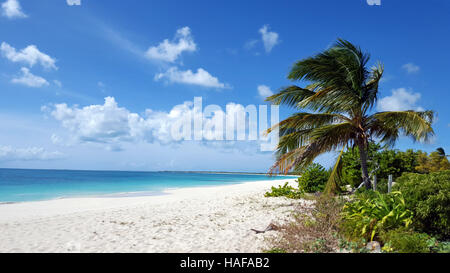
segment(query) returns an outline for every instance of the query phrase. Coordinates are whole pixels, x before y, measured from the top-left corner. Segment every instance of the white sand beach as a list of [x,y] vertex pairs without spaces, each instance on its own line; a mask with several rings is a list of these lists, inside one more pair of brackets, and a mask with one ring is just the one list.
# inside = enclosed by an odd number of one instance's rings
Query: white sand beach
[[292,200],[284,198],[264,198],[264,194],[270,187],[283,184],[287,181],[293,183],[295,179],[287,180],[251,182],[241,184],[212,187],[183,188],[165,191],[168,195],[112,198],[73,198],[44,201],[7,204],[0,205],[0,252],[203,252],[260,252],[268,247],[266,237],[275,235],[277,231],[270,231],[263,234],[256,234],[251,228],[263,230],[271,223],[280,223],[288,218],[296,203],[309,202],[304,200]]

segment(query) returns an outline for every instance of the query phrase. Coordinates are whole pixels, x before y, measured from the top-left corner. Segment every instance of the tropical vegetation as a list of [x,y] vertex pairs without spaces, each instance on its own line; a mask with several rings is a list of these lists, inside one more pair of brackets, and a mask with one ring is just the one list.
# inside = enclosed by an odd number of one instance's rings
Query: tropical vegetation
[[271,103],[292,107],[296,110],[300,110],[270,129],[268,133],[278,127],[280,138],[276,153],[277,157],[276,162],[268,172],[272,173],[279,172],[286,173],[293,169],[297,170],[307,167],[320,154],[337,150],[341,150],[326,187],[326,193],[334,193],[340,190],[338,186],[342,167],[341,158],[343,151],[347,148],[358,147],[363,184],[367,188],[371,187],[368,168],[368,145],[371,140],[376,139],[381,143],[392,147],[400,135],[411,136],[414,140],[425,141],[433,134],[432,123],[434,115],[432,111],[414,111],[414,110],[371,113],[377,101],[379,85],[383,75],[384,69],[381,63],[369,69],[368,64],[370,56],[358,47],[348,41],[339,39],[332,47],[314,56],[299,61],[294,64],[287,78],[294,81],[306,80],[310,83],[305,87],[293,85],[284,88],[279,92],[267,98]]
[[324,167],[317,163],[313,163],[305,169],[305,170],[301,172],[301,176],[298,179],[298,186],[300,190],[306,193],[310,193],[321,192],[324,190],[326,183],[329,177],[329,172]]
[[401,191],[404,195],[406,207],[412,211],[415,219],[414,224],[415,229],[419,231],[431,234],[441,239],[450,240],[450,170],[425,174],[417,174],[409,173],[405,174],[399,178],[394,186],[394,190]]
[[[280,237],[273,242],[274,248],[269,252],[334,252],[339,251],[368,252],[378,248],[379,252],[419,253],[450,252],[450,163],[443,147],[431,153],[409,149],[405,151],[391,149],[402,134],[416,141],[427,141],[434,133],[432,127],[434,113],[430,111],[413,111],[374,112],[373,108],[377,101],[379,84],[383,74],[383,65],[379,63],[368,70],[369,55],[348,41],[339,39],[332,47],[314,56],[295,63],[287,77],[294,81],[307,81],[305,88],[294,85],[283,88],[280,92],[267,98],[270,102],[295,108],[296,113],[269,129],[268,134],[279,128],[280,140],[276,152],[276,162],[268,172],[272,174],[292,172],[299,175],[298,188],[286,184],[266,193],[266,197],[281,196],[292,198],[312,197],[315,206],[298,206],[295,220],[280,227]],[[329,171],[313,161],[318,155],[332,151],[340,151],[334,166]],[[388,192],[388,178],[391,174],[395,181],[392,191]],[[376,178],[377,183],[375,188],[371,178]]]

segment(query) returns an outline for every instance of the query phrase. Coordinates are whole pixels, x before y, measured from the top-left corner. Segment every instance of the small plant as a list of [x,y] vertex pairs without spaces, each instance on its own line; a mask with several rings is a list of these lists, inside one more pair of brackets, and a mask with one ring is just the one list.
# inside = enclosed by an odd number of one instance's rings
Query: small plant
[[401,227],[408,227],[412,221],[412,212],[406,208],[404,200],[400,192],[393,192],[390,194],[381,194],[377,192],[359,194],[355,201],[345,204],[343,210],[343,218],[342,227],[343,231],[349,238],[354,239],[363,238],[371,242],[381,231]]
[[309,244],[305,244],[305,247],[308,252],[317,253],[322,253],[327,251],[327,244],[326,240],[322,238],[318,238],[313,241],[308,243]]
[[272,249],[264,251],[264,253],[285,253],[287,252],[283,249],[279,248],[272,248]]
[[348,252],[357,253],[363,253],[370,252],[366,247],[367,242],[366,241],[365,239],[361,238],[360,241],[349,241],[342,238],[339,241],[339,246],[340,252],[344,252],[344,251]]
[[270,192],[266,192],[264,196],[267,197],[280,197],[282,196],[293,199],[298,199],[302,198],[303,194],[300,190],[291,187],[287,181],[283,186],[273,187],[272,187]]
[[319,164],[313,163],[302,172],[301,177],[298,178],[299,188],[301,190],[308,193],[322,192],[324,189],[329,177],[329,172],[323,167]]

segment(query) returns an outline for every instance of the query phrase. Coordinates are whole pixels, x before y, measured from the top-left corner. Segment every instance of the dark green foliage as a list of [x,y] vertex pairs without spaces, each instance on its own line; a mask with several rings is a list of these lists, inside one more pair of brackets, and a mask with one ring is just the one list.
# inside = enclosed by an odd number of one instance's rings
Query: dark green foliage
[[[380,190],[383,192],[387,192],[387,181],[388,175],[393,175],[394,179],[395,179],[405,172],[415,172],[415,169],[418,164],[417,158],[420,152],[416,152],[410,149],[405,152],[397,150],[392,150],[382,149],[380,145],[372,143],[370,143],[368,150],[368,168],[370,173],[377,175],[378,185],[380,185],[382,190],[383,188],[384,181],[386,186],[386,191]],[[342,177],[343,184],[348,184],[355,188],[362,182],[361,173],[361,166],[358,147],[354,147],[356,148],[350,149],[343,154],[342,161],[343,166]]]
[[385,243],[383,250],[387,252],[408,253],[430,253],[433,242],[432,238],[428,235],[424,233],[418,233],[411,230],[403,228],[388,231],[381,236],[382,239]]
[[282,196],[293,199],[298,199],[302,198],[303,194],[302,192],[297,189],[293,188],[293,187],[288,185],[287,181],[283,186],[273,187],[272,187],[270,192],[265,192],[265,197],[280,197]]
[[329,177],[329,173],[324,167],[316,163],[314,163],[309,166],[303,171],[301,176],[298,178],[299,188],[302,191],[309,193],[322,192],[325,187],[327,181]]
[[394,189],[401,191],[405,198],[406,205],[414,214],[414,225],[417,230],[431,234],[444,239],[450,238],[450,171],[442,171],[428,174],[416,174],[408,173],[398,178]]

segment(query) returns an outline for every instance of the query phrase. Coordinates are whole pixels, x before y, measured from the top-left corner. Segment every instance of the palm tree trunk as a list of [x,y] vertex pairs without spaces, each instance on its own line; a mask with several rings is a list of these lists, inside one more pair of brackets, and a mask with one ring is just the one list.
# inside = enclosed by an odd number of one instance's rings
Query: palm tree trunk
[[371,188],[371,182],[369,178],[367,163],[367,153],[366,148],[363,142],[361,141],[359,141],[358,145],[360,156],[361,164],[362,176],[363,182],[367,190]]

